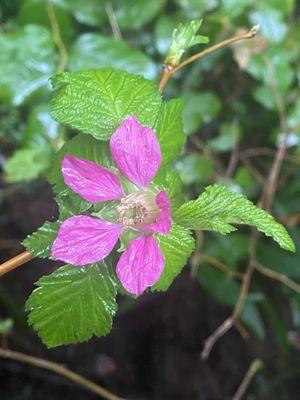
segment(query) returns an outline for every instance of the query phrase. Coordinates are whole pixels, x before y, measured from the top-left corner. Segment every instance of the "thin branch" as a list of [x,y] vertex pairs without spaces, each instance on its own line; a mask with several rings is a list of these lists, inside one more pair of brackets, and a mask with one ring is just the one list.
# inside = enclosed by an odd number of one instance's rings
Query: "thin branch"
[[239,272],[235,271],[231,269],[223,263],[217,259],[208,255],[204,254],[203,254],[201,255],[200,256],[200,261],[207,262],[216,268],[220,270],[226,274],[230,277],[235,277],[241,279],[243,278],[243,274]]
[[250,39],[256,36],[259,29],[259,25],[252,27],[248,32],[233,37],[225,40],[198,53],[188,58],[180,63],[176,66],[164,65],[162,74],[161,79],[158,85],[159,92],[162,92],[167,83],[168,79],[176,72],[185,66],[219,49],[227,46],[239,41],[244,40]]
[[217,44],[194,55],[183,61],[172,70],[172,75],[180,69],[185,66],[203,57],[208,54],[227,46],[242,40],[246,40],[254,38],[258,32],[259,28],[259,25],[255,25],[247,32],[233,37],[225,40]]
[[276,219],[277,220],[283,224],[289,226],[293,226],[298,224],[299,222],[300,224],[300,213],[295,214],[286,216],[277,216]]
[[27,251],[25,251],[7,261],[0,265],[0,276],[1,276],[14,269],[24,264],[34,258],[35,258],[35,256]]
[[231,126],[232,130],[231,128],[233,139],[233,147],[227,169],[224,177],[231,178],[236,168],[238,162],[239,154],[239,145],[238,128],[238,124],[237,120],[234,120]]
[[239,158],[240,160],[250,172],[254,178],[257,182],[263,184],[265,183],[265,179],[263,175],[260,172],[252,163],[247,157],[241,154],[239,154]]
[[259,370],[260,371],[263,367],[263,362],[259,359],[255,359],[251,364],[242,381],[237,391],[233,397],[232,400],[241,400],[246,392],[253,379]]
[[200,231],[195,231],[196,239],[196,243],[195,250],[192,256],[191,261],[191,276],[195,277],[197,275],[198,267],[201,261],[202,256],[201,255],[201,250],[203,242],[203,236],[204,238],[203,231],[198,230]]
[[266,267],[261,264],[256,260],[254,262],[255,269],[262,274],[272,279],[280,282],[296,292],[296,293],[300,294],[300,285],[292,280],[288,277],[285,275],[272,270]]
[[239,319],[240,315],[242,311],[248,294],[253,273],[255,268],[254,269],[255,250],[256,236],[252,236],[249,247],[249,262],[246,270],[243,276],[239,296],[232,312],[230,316],[205,340],[203,349],[201,353],[201,358],[206,359],[208,358],[213,347],[218,340],[232,328]]
[[285,157],[286,152],[288,145],[289,131],[288,127],[285,107],[283,102],[281,96],[276,75],[272,65],[267,57],[265,57],[265,61],[269,74],[271,78],[271,87],[277,107],[281,129],[284,135],[284,138],[277,151],[272,165],[270,171],[270,173],[263,192],[261,204],[263,208],[269,211],[273,202],[274,197],[276,192],[279,175],[282,163]]
[[249,340],[250,339],[250,335],[246,328],[244,327],[240,321],[236,321],[234,325],[236,329],[239,333],[245,342]]
[[63,72],[65,69],[67,64],[68,58],[68,53],[65,45],[61,37],[59,25],[57,21],[53,4],[52,0],[46,0],[47,10],[47,12],[51,28],[53,40],[57,47],[59,51],[60,55],[60,61],[59,65],[57,69],[57,72]]
[[9,349],[0,348],[0,357],[13,360],[22,362],[44,369],[51,371],[65,377],[78,384],[84,387],[88,390],[99,395],[104,399],[109,400],[122,400],[121,398],[113,394],[104,388],[100,386],[80,375],[70,370],[59,364],[35,357],[19,352],[8,350]]
[[107,14],[110,25],[115,39],[119,41],[122,37],[119,25],[115,14],[111,3],[109,2],[105,4],[105,10]]

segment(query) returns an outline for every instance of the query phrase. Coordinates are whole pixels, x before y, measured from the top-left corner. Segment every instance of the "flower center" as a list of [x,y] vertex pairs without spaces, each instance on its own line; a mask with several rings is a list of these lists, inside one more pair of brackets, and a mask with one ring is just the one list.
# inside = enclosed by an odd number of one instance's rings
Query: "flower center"
[[121,199],[120,204],[116,208],[118,212],[119,216],[118,220],[123,226],[127,228],[138,229],[142,227],[146,226],[155,222],[157,216],[160,211],[156,203],[156,194],[152,192],[146,191],[137,191]]

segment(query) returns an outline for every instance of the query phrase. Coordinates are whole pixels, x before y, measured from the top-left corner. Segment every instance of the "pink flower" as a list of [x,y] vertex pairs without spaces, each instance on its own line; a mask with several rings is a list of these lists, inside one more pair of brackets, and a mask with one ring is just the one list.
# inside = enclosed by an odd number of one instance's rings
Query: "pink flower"
[[156,233],[167,234],[171,226],[170,203],[167,194],[163,191],[158,191],[149,185],[159,169],[162,159],[160,146],[155,133],[149,127],[140,125],[136,117],[132,116],[123,122],[110,139],[110,148],[113,160],[123,176],[136,185],[136,190],[126,196],[119,177],[113,172],[93,162],[66,154],[62,162],[62,173],[66,184],[76,193],[86,200],[93,203],[120,200],[116,208],[118,217],[115,223],[84,215],[73,216],[63,222],[60,227],[57,238],[53,244],[51,253],[54,258],[78,266],[94,263],[103,259],[112,251],[120,236],[123,232],[132,230],[139,235],[130,242],[129,246],[121,256],[116,267],[116,273],[122,284],[128,292],[139,295],[148,287],[154,285],[158,280],[164,268],[164,257],[155,238]]

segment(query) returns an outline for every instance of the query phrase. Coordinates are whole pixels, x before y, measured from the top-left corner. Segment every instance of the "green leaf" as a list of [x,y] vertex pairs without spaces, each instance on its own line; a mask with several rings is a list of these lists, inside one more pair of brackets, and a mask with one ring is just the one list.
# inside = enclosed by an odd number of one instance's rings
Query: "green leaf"
[[170,47],[166,58],[165,63],[170,65],[175,66],[179,64],[182,57],[186,50],[195,45],[208,43],[209,40],[207,36],[197,35],[197,33],[201,26],[203,21],[202,18],[198,20],[194,20],[184,24],[180,23],[178,27],[173,32],[173,40]]
[[264,3],[261,3],[257,8],[257,9],[250,14],[250,21],[254,24],[260,25],[260,30],[261,34],[265,36],[269,41],[278,43],[284,39],[288,32],[288,25],[285,21],[282,13],[278,9],[274,9],[270,7]]
[[60,131],[58,123],[52,119],[49,113],[49,109],[48,104],[40,104],[37,106],[33,106],[30,110],[25,129],[23,134],[23,138],[22,145],[28,148],[36,147],[43,148],[46,150],[48,150],[52,148],[57,149],[60,147],[63,141],[61,132]]
[[203,155],[193,154],[189,154],[182,157],[176,161],[175,166],[176,169],[179,173],[182,180],[185,185],[190,185],[196,183],[200,183],[207,182],[213,177],[214,171],[214,165],[212,161],[209,157]]
[[173,15],[163,15],[158,18],[155,27],[154,35],[155,45],[157,49],[160,54],[165,55],[169,49],[172,41],[172,34],[174,30],[179,24],[178,18]]
[[71,71],[109,67],[113,67],[134,74],[140,74],[149,79],[154,79],[157,72],[157,67],[146,55],[139,51],[131,48],[122,40],[117,40],[112,37],[108,37],[95,33],[85,33],[78,38],[71,48],[70,53],[68,66]]
[[0,52],[1,56],[0,73],[0,100],[8,101],[17,106],[23,103],[34,93],[39,89],[46,88],[47,83],[50,75],[54,73],[56,56],[52,39],[51,34],[47,28],[36,25],[26,25],[25,27],[13,32],[5,33],[0,31]]
[[163,165],[173,160],[177,157],[186,141],[186,137],[183,132],[182,115],[183,103],[181,99],[173,99],[168,102],[162,104],[162,108],[155,125],[155,130],[160,144],[163,157]]
[[245,10],[253,4],[252,0],[222,0],[222,12],[223,10],[225,16],[229,16],[230,14],[230,18],[232,18],[236,17],[245,12]]
[[221,108],[221,103],[218,97],[214,93],[210,92],[204,92],[200,93],[194,92],[186,92],[183,98],[184,102],[183,117],[184,125],[184,129],[187,134],[195,133],[204,123],[209,123],[213,121],[217,116]]
[[[19,11],[18,20],[21,25],[33,24],[37,24],[45,26],[51,28],[50,22],[47,10],[47,0],[24,0],[21,5]],[[71,18],[68,12],[59,6],[54,4],[54,10],[58,26],[59,26],[60,33],[64,40],[69,40],[71,36],[72,32],[72,25]]]
[[59,90],[51,102],[51,114],[53,118],[59,122],[65,123],[72,127],[81,131],[92,135],[98,139],[107,140],[120,124],[130,115],[135,114],[141,124],[153,126],[161,105],[161,95],[157,90],[155,84],[140,76],[132,75],[125,72],[108,68],[106,69],[94,70],[71,73],[63,73],[55,75],[52,79],[52,85]]
[[49,168],[51,159],[51,149],[29,148],[24,148],[16,151],[9,160],[5,163],[4,167],[5,175],[7,182],[14,182],[29,181],[38,178],[41,173],[46,171]]
[[164,270],[159,280],[152,288],[152,290],[167,290],[175,278],[181,271],[195,247],[195,242],[190,232],[186,229],[173,223],[170,232],[166,235],[157,235],[156,239],[157,239],[159,246],[164,255],[165,261],[165,265]]
[[163,7],[166,1],[164,0],[138,0],[140,1],[132,0],[112,0],[111,2],[117,21],[121,28],[132,29],[138,29],[153,19]]
[[78,22],[88,25],[99,27],[107,20],[107,16],[104,5],[98,2],[100,0],[53,0],[54,3],[67,10],[72,13],[72,14]]
[[13,319],[9,318],[5,318],[7,319],[0,319],[0,335],[6,335],[10,333],[14,325],[14,323]]
[[83,267],[75,267],[68,265],[60,268],[50,275],[40,278],[37,284],[38,288],[33,291],[26,304],[26,309],[29,313],[28,322],[34,328],[45,345],[50,348],[56,346],[83,342],[89,340],[93,335],[100,336],[106,335],[111,329],[112,323],[112,319],[115,314],[117,309],[116,296],[116,282],[114,277],[111,273],[107,262],[102,262]]
[[79,196],[70,190],[66,192],[62,192],[58,195],[57,195],[55,199],[58,205],[59,209],[59,221],[62,221],[72,216],[85,214],[92,207],[92,203],[90,203]]
[[93,138],[93,137],[82,134],[79,134],[67,142],[65,144],[59,151],[56,156],[52,164],[52,169],[48,176],[48,179],[51,184],[54,185],[54,190],[56,193],[64,191],[68,188],[67,187],[64,182],[61,170],[61,163],[63,158],[65,154],[69,153],[76,157],[81,157],[99,164],[105,167],[110,167],[112,162],[111,163],[109,148],[107,142],[102,142]]
[[218,6],[219,6],[220,1],[218,0],[200,0],[202,1],[196,0],[174,0],[177,4],[182,10],[186,17],[190,19],[195,18],[200,18],[207,11],[211,11],[217,7]]
[[23,244],[28,251],[36,256],[40,258],[46,258],[50,257],[51,253],[51,248],[52,244],[56,238],[59,227],[59,222],[52,222],[46,221],[38,230],[27,237],[23,242]]
[[254,54],[251,58],[249,62],[246,67],[247,72],[251,74],[255,78],[265,84],[266,86],[273,87],[275,81],[281,91],[287,90],[293,81],[294,77],[294,71],[291,65],[292,52],[279,45],[272,45],[262,54]]
[[265,211],[257,207],[243,195],[228,190],[225,186],[219,185],[213,185],[206,188],[205,192],[201,194],[197,200],[188,202],[182,205],[175,213],[175,222],[181,225],[192,229],[211,230],[216,231],[222,234],[227,234],[237,229],[230,224],[245,224],[255,226],[259,231],[272,238],[285,250],[295,251],[294,243],[285,229],[282,225],[275,221],[273,217]]
[[207,145],[208,145],[209,149],[213,151],[214,152],[221,152],[219,153],[227,152],[233,149],[235,144],[235,141],[240,139],[242,135],[241,134],[240,126],[239,125],[235,123],[236,124],[223,123],[220,127],[220,134],[216,137],[210,140],[209,141]]

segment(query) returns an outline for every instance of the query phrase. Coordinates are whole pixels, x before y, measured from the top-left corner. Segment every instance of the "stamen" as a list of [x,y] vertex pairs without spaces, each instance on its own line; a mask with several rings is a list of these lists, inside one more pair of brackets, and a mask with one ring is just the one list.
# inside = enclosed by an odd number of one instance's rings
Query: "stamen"
[[141,191],[137,191],[132,193],[126,197],[122,198],[119,205],[116,207],[119,214],[119,221],[124,227],[128,228],[137,229],[152,223],[155,222],[157,215],[160,211],[156,203],[156,194],[152,192]]

